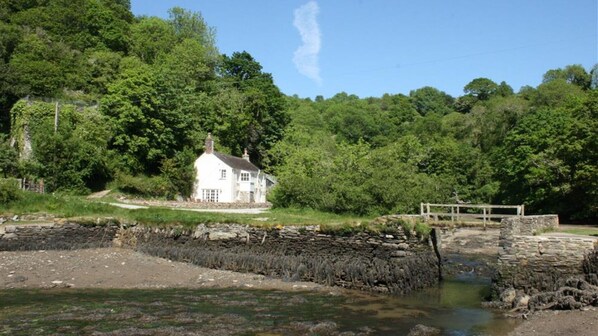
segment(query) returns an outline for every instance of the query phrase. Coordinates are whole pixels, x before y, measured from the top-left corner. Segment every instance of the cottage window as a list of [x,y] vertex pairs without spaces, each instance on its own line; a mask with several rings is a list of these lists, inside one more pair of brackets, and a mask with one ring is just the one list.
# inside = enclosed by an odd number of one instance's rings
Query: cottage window
[[247,181],[251,180],[249,178],[250,174],[246,172],[242,172],[241,175],[241,181]]
[[218,202],[219,190],[215,189],[202,189],[202,197],[203,201],[210,202]]
[[226,169],[221,169],[223,170],[220,170],[221,177],[219,178],[223,179],[226,179]]

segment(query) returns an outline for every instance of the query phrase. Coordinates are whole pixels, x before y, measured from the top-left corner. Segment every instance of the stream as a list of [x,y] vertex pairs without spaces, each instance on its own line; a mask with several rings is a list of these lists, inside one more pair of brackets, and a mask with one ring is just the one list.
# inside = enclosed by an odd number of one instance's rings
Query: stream
[[423,324],[441,329],[444,335],[504,335],[514,328],[517,322],[503,317],[497,312],[481,308],[479,303],[489,292],[489,280],[475,277],[462,276],[444,282],[439,286],[401,297],[349,291],[349,295],[329,295],[324,293],[229,289],[150,289],[146,290],[92,289],[22,289],[0,290],[0,335],[265,335],[406,335],[415,324]]

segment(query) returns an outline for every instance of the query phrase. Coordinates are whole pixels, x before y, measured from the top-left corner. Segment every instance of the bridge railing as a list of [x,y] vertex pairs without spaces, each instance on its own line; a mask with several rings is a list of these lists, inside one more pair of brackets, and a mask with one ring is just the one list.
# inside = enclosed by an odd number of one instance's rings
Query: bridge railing
[[503,218],[525,216],[525,210],[524,205],[498,205],[458,204],[446,204],[420,203],[420,213],[426,220],[445,221],[450,219],[451,222],[480,222],[485,226],[487,222],[495,220],[502,220]]

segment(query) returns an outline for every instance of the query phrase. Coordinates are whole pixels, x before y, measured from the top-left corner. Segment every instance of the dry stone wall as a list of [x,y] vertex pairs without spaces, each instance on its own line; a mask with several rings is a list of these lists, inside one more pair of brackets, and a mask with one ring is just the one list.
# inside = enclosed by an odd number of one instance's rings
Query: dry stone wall
[[569,277],[574,276],[587,277],[584,271],[584,259],[598,247],[598,238],[575,236],[543,236],[538,234],[558,228],[558,218],[555,214],[547,216],[533,216],[505,219],[502,223],[499,244],[498,271],[495,283],[499,292],[507,288],[521,289],[528,294],[546,291],[554,291],[561,287]]
[[349,288],[382,292],[405,293],[436,284],[439,280],[439,260],[430,240],[417,238],[414,233],[405,233],[399,226],[393,234],[354,233],[347,236],[321,233],[317,227],[288,227],[264,229],[231,224],[218,224],[213,226],[200,225],[193,231],[182,231],[174,229],[156,229],[137,227],[121,230],[116,238],[120,243],[148,254],[180,261],[185,261],[206,267],[261,274],[296,281],[310,281]]
[[189,262],[206,267],[261,274],[286,279],[290,281],[309,281],[355,289],[384,292],[405,293],[437,284],[440,279],[440,256],[433,243],[433,239],[418,237],[415,232],[405,232],[399,224],[386,226],[391,232],[381,233],[351,232],[323,233],[317,226],[301,227],[259,228],[233,224],[198,225],[193,231],[179,228],[154,228],[138,225],[129,226],[110,220],[97,221],[91,220],[74,221],[60,221],[45,225],[0,225],[0,250],[72,249],[114,246],[134,249],[152,255],[179,261]]
[[71,221],[58,220],[53,223],[39,224],[15,225],[6,225],[0,226],[0,251],[39,250],[69,250],[73,249],[107,247],[112,246],[112,241],[118,229],[116,222],[110,220],[106,220],[86,222],[82,221],[79,222]]

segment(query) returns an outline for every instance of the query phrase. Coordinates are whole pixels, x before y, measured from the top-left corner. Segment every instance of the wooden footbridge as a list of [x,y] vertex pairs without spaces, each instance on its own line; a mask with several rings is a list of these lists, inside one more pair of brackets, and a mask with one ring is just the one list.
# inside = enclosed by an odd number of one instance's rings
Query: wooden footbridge
[[437,222],[441,221],[460,222],[473,222],[486,224],[491,221],[499,221],[504,218],[525,216],[524,205],[498,205],[476,204],[444,204],[420,203],[420,215],[428,221],[432,220]]

